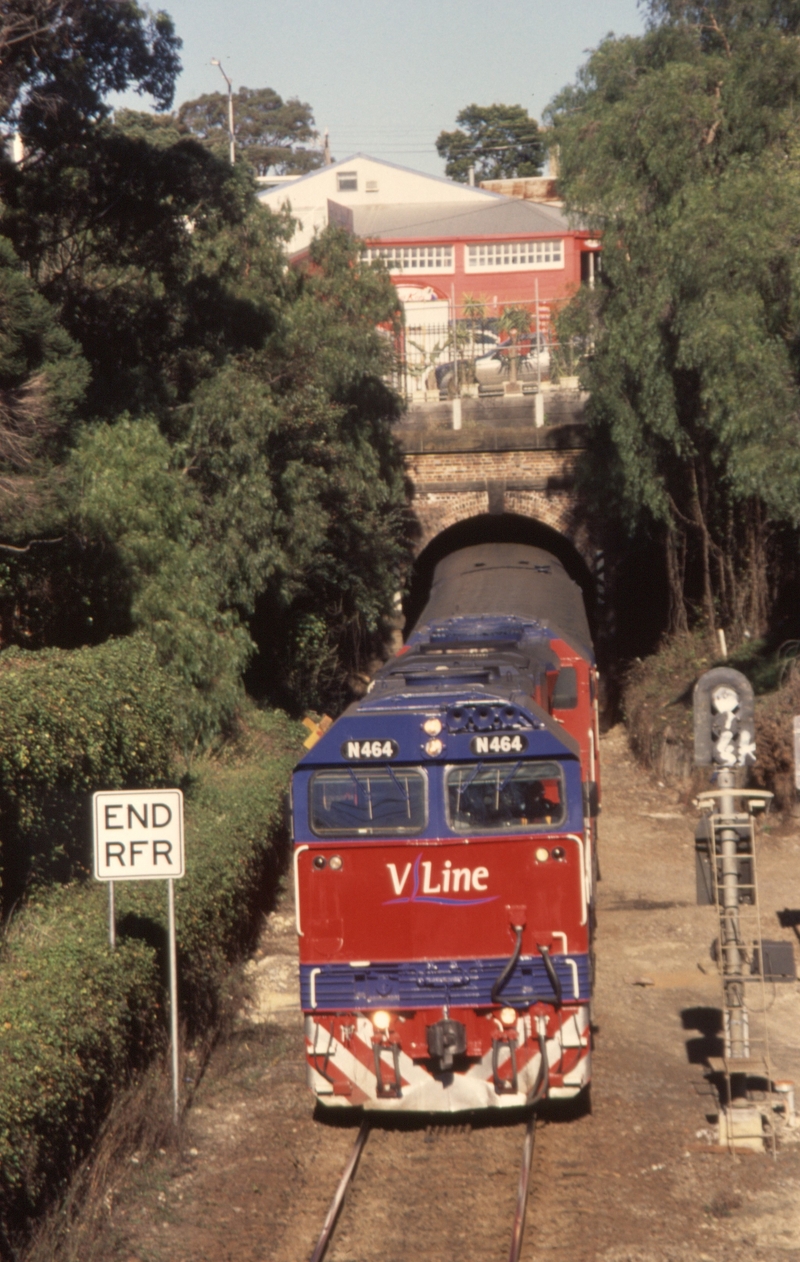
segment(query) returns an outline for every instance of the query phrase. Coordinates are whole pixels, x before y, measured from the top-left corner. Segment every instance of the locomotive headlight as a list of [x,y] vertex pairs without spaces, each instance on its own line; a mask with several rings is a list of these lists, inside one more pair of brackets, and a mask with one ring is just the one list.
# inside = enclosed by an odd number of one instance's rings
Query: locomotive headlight
[[437,717],[430,717],[423,723],[422,728],[425,734],[431,737],[435,737],[439,735],[442,730],[442,723]]
[[517,1021],[517,1014],[515,1009],[507,1007],[502,1009],[499,1014],[500,1021],[504,1026],[509,1027],[515,1025]]
[[550,856],[550,851],[543,847],[541,847],[536,850],[535,855],[537,862],[546,862]]
[[380,1032],[386,1032],[389,1028],[391,1021],[391,1016],[389,1012],[384,1010],[377,1010],[371,1014],[371,1018],[374,1028]]
[[552,851],[552,858],[556,860],[563,860],[565,856],[565,851],[563,847],[557,846]]
[[424,747],[426,753],[431,756],[440,755],[444,747],[442,741],[436,737],[427,741]]
[[335,855],[330,858],[329,862],[329,866],[332,870],[336,871],[341,870],[343,863],[342,859],[339,855]]

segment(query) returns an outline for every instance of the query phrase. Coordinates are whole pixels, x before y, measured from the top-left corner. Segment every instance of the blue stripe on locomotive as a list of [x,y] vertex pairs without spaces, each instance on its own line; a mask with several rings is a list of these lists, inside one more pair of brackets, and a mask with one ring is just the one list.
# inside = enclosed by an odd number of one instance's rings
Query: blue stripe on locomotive
[[[492,989],[498,979],[498,958],[400,962],[359,965],[347,963],[301,964],[301,1006],[304,1011],[352,1011],[389,1006],[412,1010],[441,1007],[443,1003],[457,1007],[489,1008],[493,1006]],[[522,956],[502,990],[502,1003],[527,1006],[537,1001],[553,1003],[555,994],[541,956]],[[585,953],[572,953],[567,957],[552,955],[551,960],[561,984],[564,1002],[588,1002],[591,989],[589,956]],[[578,990],[575,994],[575,978],[570,960],[577,970]]]

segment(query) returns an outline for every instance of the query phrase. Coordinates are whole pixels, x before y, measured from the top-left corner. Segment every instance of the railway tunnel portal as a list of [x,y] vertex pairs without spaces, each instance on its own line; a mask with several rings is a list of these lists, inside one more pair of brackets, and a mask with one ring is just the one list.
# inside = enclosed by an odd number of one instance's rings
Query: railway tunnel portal
[[586,441],[583,410],[587,396],[575,390],[550,390],[545,404],[545,426],[535,427],[533,400],[526,396],[462,400],[462,427],[452,428],[452,406],[449,402],[411,408],[397,430],[411,492],[416,531],[416,563],[404,609],[406,628],[412,627],[424,605],[435,565],[453,550],[476,543],[519,542],[542,547],[559,557],[572,578],[582,587],[591,622],[596,631],[604,600],[605,557],[603,543],[583,513],[575,484],[575,467]]

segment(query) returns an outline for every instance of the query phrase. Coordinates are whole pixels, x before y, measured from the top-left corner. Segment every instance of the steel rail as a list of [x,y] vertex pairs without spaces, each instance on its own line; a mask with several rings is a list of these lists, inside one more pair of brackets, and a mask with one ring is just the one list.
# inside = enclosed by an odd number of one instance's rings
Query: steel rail
[[532,1164],[536,1118],[536,1113],[532,1112],[528,1121],[523,1150],[523,1157],[518,1186],[517,1198],[509,1257],[509,1262],[518,1262],[521,1251],[526,1212],[528,1193]]
[[[340,1180],[326,1216],[321,1233],[309,1262],[322,1262],[332,1235],[349,1186],[355,1174],[359,1159],[370,1131],[370,1122],[366,1118],[362,1123],[347,1164]],[[521,1252],[533,1155],[536,1119],[536,1114],[532,1112],[527,1124],[523,1150],[523,1157],[519,1177],[516,1204],[508,1262],[519,1262]]]
[[311,1258],[309,1262],[321,1262],[324,1256],[349,1185],[355,1173],[360,1156],[370,1131],[370,1121],[365,1118],[362,1122],[352,1151],[333,1198],[324,1222],[322,1230]]

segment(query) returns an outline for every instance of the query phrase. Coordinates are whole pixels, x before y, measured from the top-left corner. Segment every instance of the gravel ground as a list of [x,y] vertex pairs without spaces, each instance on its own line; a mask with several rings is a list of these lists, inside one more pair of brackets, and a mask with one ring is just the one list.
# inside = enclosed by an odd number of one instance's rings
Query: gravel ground
[[[597,948],[596,1027],[592,1112],[580,1116],[548,1111],[539,1118],[523,1257],[526,1262],[794,1262],[800,1258],[800,1135],[784,1128],[776,1154],[731,1154],[715,1148],[716,1099],[703,1073],[703,1059],[713,1048],[721,992],[708,947],[716,932],[715,913],[694,903],[693,809],[638,768],[628,751],[624,730],[616,727],[601,741],[604,779]],[[109,1197],[107,1258],[133,1262],[296,1262],[308,1258],[354,1139],[359,1118],[317,1116],[305,1083],[291,902],[288,891],[266,923],[257,957],[248,966],[253,995],[236,1034],[216,1051],[187,1118],[184,1153],[131,1167],[131,1177]],[[525,1121],[515,1115],[465,1125],[380,1121],[370,1136],[329,1253],[330,1262],[486,1261],[507,1257]],[[767,821],[760,843],[760,889],[765,938],[789,938],[776,917],[784,909],[800,909],[800,831]],[[800,996],[796,983],[768,988],[766,1013],[776,1076],[800,1081]]]

